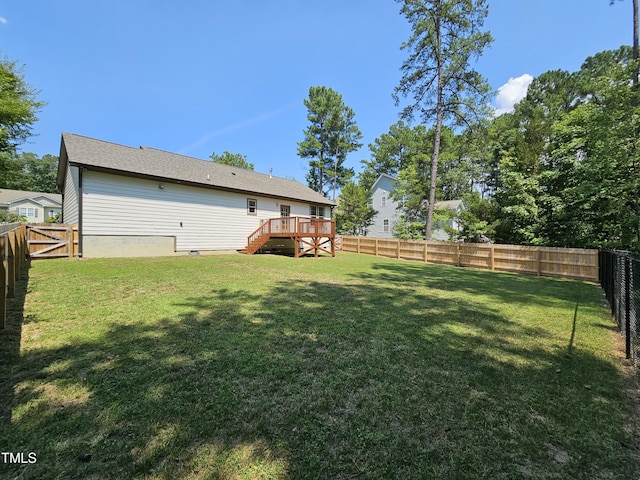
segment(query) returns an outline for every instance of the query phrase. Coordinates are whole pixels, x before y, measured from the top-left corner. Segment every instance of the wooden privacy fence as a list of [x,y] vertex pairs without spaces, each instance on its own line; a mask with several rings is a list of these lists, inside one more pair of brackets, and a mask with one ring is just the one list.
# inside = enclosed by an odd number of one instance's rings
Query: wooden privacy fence
[[27,224],[27,242],[29,250],[29,256],[32,258],[50,258],[67,257],[71,258],[78,255],[78,229],[77,225],[58,224],[45,223],[43,224]]
[[1,262],[0,273],[0,284],[4,289],[0,295],[0,329],[4,329],[6,321],[6,308],[7,298],[13,298],[15,295],[15,288],[16,282],[22,275],[26,268],[25,262],[27,255],[26,230],[25,224],[6,224],[0,226],[0,258]]
[[342,251],[433,263],[443,264],[497,271],[521,273],[597,282],[599,278],[598,265],[598,249],[583,249],[492,244],[460,243],[356,237],[343,236],[341,241]]

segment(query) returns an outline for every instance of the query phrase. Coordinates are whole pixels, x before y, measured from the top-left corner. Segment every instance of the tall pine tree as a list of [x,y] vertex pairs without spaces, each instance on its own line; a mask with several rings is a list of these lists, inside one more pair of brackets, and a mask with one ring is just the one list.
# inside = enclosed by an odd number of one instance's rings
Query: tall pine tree
[[488,11],[487,0],[396,0],[402,4],[401,12],[413,27],[411,37],[400,47],[409,52],[409,56],[403,63],[401,69],[403,75],[394,93],[395,103],[400,104],[400,98],[411,97],[411,102],[402,110],[401,117],[410,121],[416,114],[425,122],[435,121],[435,139],[431,165],[429,202],[425,237],[430,240],[437,184],[437,175],[442,125],[448,122],[463,125],[471,125],[474,119],[486,113],[490,89],[484,78],[470,66],[472,60],[476,59],[492,40],[491,34],[480,31]]
[[304,131],[304,140],[298,143],[298,156],[309,159],[310,169],[306,177],[310,188],[324,195],[328,195],[329,191],[333,189],[333,199],[335,199],[337,189],[341,188],[354,174],[353,169],[344,167],[344,162],[348,153],[357,150],[361,145],[360,141],[362,135],[355,121],[355,113],[351,108],[345,105],[341,95],[332,89],[322,86],[309,88],[309,97],[303,101],[308,110],[307,118],[311,124]]

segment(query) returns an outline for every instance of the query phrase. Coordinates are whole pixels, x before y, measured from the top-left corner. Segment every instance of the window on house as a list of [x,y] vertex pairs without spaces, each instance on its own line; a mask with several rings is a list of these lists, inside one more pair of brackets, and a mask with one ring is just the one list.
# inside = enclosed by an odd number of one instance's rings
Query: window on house
[[247,199],[247,214],[250,215],[257,215],[257,200],[255,199]]
[[21,216],[28,217],[32,217],[32,218],[37,216],[37,209],[29,207],[20,207],[19,210],[19,215]]
[[374,207],[374,201],[375,200],[371,199],[369,201],[369,207],[373,209]]
[[388,219],[384,219],[383,222],[383,231],[385,232],[389,232],[389,229],[390,223]]
[[323,206],[314,205],[310,205],[310,216],[313,218],[325,218],[325,207]]
[[385,196],[384,195],[381,199],[381,205],[382,207],[386,207],[387,201],[387,197]]

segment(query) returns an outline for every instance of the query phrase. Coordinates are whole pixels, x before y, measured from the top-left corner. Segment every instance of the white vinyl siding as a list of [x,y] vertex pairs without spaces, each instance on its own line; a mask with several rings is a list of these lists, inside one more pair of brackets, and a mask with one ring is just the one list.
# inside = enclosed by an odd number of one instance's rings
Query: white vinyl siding
[[78,200],[79,178],[79,168],[68,165],[66,174],[65,187],[63,198],[63,221],[68,224],[77,224],[79,219],[78,216]]
[[[162,236],[175,236],[177,251],[239,249],[246,246],[248,236],[266,219],[280,216],[280,200],[256,195],[249,197],[257,200],[258,207],[257,215],[247,215],[247,195],[238,193],[174,184],[163,182],[164,188],[160,189],[156,181],[85,171],[83,175],[83,235]],[[309,204],[285,201],[291,208],[291,216],[309,216]]]

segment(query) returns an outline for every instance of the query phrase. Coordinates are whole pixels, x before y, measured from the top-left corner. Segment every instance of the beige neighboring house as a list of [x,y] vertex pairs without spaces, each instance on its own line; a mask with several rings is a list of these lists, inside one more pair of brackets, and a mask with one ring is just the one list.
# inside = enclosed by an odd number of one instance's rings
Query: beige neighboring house
[[62,212],[62,196],[57,194],[4,189],[0,189],[0,209],[12,213],[16,213],[25,218],[28,223],[42,223]]

